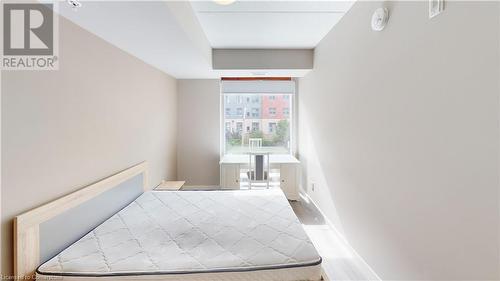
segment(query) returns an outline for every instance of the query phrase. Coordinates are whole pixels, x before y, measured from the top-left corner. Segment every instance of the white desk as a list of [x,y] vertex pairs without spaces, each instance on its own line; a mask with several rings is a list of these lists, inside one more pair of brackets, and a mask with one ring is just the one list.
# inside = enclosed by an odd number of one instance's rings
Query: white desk
[[[300,177],[300,166],[299,168],[300,161],[292,155],[286,154],[271,154],[269,157],[270,167],[273,169],[280,169],[280,187],[284,192],[286,196],[289,200],[299,200],[299,195],[298,188]],[[240,189],[240,172],[242,168],[248,168],[249,162],[249,154],[234,154],[232,155],[224,155],[220,161],[220,185],[222,189]]]

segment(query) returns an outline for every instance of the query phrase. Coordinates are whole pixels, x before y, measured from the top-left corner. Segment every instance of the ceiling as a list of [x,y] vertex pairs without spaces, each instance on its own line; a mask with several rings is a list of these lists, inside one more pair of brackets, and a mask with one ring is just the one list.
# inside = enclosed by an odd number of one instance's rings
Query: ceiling
[[[178,2],[148,1],[82,1],[82,7],[75,10],[64,2],[60,2],[58,8],[61,15],[101,38],[135,56],[147,63],[177,78],[204,77],[210,77],[211,59],[211,51],[209,43],[200,27],[199,31],[180,20],[189,20],[189,11],[192,11],[189,3]],[[192,13],[194,21],[196,19]],[[184,19],[179,19],[182,15]],[[201,40],[197,40],[201,36]]]
[[[239,0],[232,4],[225,6],[209,1],[82,1],[82,7],[75,10],[65,2],[60,2],[58,9],[59,14],[112,44],[137,57],[147,63],[177,78],[214,78],[222,76],[253,76],[264,73],[254,70],[212,70],[212,48],[282,48],[314,48],[321,40],[351,7],[353,1],[324,1],[320,2],[308,1],[245,1]],[[264,76],[302,76],[308,71],[296,70],[265,69]]]
[[351,7],[353,3],[352,1],[237,1],[229,5],[220,5],[212,1],[191,1],[192,6],[201,25],[210,43],[213,48],[314,48]]

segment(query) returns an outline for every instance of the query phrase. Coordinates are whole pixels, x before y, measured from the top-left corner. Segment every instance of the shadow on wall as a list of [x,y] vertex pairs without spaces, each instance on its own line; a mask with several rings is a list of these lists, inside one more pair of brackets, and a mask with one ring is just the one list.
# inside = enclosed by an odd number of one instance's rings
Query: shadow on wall
[[299,131],[301,132],[299,142],[300,147],[299,151],[302,169],[302,189],[314,203],[322,208],[323,214],[327,215],[326,222],[330,224],[343,236],[345,235],[334,201],[335,196],[333,190],[328,183],[315,146],[311,130],[313,125],[309,122],[305,110],[307,109],[301,107],[301,115],[299,119]]
[[315,69],[299,81],[300,156],[305,170],[305,190],[332,223],[383,279],[440,280],[497,280],[499,275],[498,229],[498,79],[499,9],[498,2],[448,1],[444,13],[430,20],[428,16],[428,1],[391,1],[389,25],[381,32],[372,31],[369,23],[375,9],[384,6],[386,2],[358,1],[315,49]]
[[[347,239],[344,229],[344,225],[337,210],[337,204],[338,194],[330,183],[337,174],[325,173],[323,161],[332,155],[326,153],[318,154],[317,145],[314,141],[320,138],[321,133],[314,136],[312,132],[319,132],[307,118],[306,109],[302,106],[299,126],[301,131],[299,143],[301,163],[303,172],[302,177],[302,186],[307,195],[301,203],[302,212],[306,214],[306,220],[301,219],[307,233],[316,244],[317,248],[324,260],[324,269],[330,278],[336,280],[381,280],[368,263],[356,252]],[[293,205],[294,210],[299,208]],[[327,152],[324,148],[320,151]]]
[[[306,200],[312,200],[312,204],[305,204],[306,209],[313,213],[318,212],[323,220],[323,225],[327,225],[336,233],[334,242],[325,249],[323,256],[332,260],[338,270],[333,270],[341,274],[346,267],[353,270],[347,278],[353,278],[352,274],[356,275],[362,272],[367,275],[360,275],[360,280],[366,280],[366,276],[380,280],[376,273],[368,262],[355,250],[355,246],[360,248],[374,246],[378,249],[384,249],[388,252],[398,252],[386,241],[368,239],[367,244],[350,244],[351,241],[359,242],[360,237],[364,238],[383,234],[383,228],[380,222],[373,220],[358,228],[353,227],[353,222],[366,215],[371,204],[376,204],[364,195],[361,189],[357,188],[356,177],[350,171],[351,167],[343,166],[341,145],[335,143],[331,138],[325,139],[321,126],[315,126],[319,122],[309,121],[307,106],[302,105],[299,121],[300,132],[299,151],[302,169],[302,191],[307,194]],[[305,228],[314,227],[320,223],[305,222]],[[347,202],[356,202],[356,206],[365,206],[362,208],[353,206]],[[348,226],[349,232],[345,231]],[[319,211],[316,207],[322,208]],[[311,231],[307,231],[310,236]]]

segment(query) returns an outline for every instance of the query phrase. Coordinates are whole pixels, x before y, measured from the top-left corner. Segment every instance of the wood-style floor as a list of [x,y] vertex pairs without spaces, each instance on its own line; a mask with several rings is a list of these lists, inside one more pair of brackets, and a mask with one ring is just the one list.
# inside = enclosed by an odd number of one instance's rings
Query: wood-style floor
[[307,203],[306,199],[301,201],[294,201],[290,202],[293,209],[316,248],[323,259],[322,265],[324,278],[331,281],[338,280],[380,280],[335,230],[330,227],[321,214],[312,203]]

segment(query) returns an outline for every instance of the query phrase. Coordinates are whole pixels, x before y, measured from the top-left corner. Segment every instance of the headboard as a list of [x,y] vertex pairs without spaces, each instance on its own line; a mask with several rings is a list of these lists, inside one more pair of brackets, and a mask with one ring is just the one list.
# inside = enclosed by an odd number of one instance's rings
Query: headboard
[[17,278],[24,280],[34,279],[36,267],[54,256],[110,217],[134,200],[144,192],[148,190],[148,166],[146,161],[136,165],[81,189],[15,217],[14,222],[14,273]]

